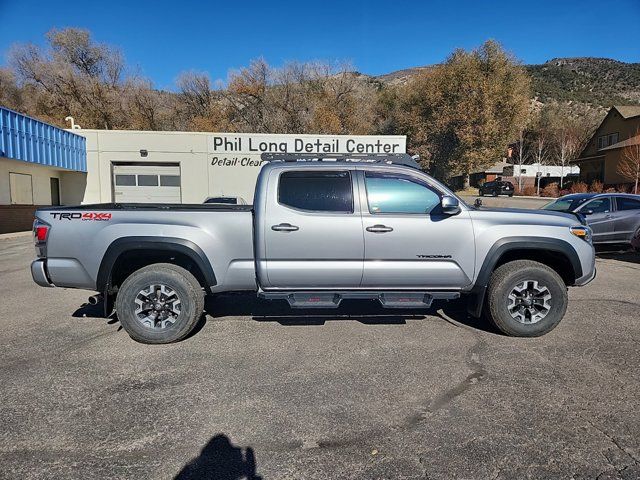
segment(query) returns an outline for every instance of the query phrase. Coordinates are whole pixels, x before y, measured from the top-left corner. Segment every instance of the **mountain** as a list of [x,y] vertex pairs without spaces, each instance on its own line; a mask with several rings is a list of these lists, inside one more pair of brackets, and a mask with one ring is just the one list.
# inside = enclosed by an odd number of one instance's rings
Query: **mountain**
[[[606,109],[613,105],[640,104],[640,63],[627,63],[606,58],[581,57],[577,58],[554,58],[542,64],[524,66],[532,78],[535,99],[543,103],[555,101],[565,103],[576,103],[599,110]],[[413,76],[431,67],[421,66],[396,71],[375,77],[378,81],[392,85],[403,84]]]

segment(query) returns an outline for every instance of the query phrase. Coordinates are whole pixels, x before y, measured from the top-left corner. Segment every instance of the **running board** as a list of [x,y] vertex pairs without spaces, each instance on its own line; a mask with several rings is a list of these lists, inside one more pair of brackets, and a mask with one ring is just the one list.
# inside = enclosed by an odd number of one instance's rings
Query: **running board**
[[460,292],[449,292],[391,291],[387,292],[373,291],[354,291],[324,292],[302,291],[286,292],[282,291],[274,292],[258,291],[258,297],[269,300],[286,300],[292,308],[337,308],[343,299],[359,299],[378,300],[384,308],[429,308],[434,300],[452,300],[460,297]]

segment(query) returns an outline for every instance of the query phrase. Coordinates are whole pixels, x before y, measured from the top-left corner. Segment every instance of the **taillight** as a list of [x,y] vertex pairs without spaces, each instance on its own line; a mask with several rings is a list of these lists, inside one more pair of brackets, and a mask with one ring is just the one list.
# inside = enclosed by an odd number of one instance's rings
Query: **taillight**
[[36,243],[44,243],[46,242],[50,226],[36,219],[34,223],[33,232],[34,230],[34,239]]

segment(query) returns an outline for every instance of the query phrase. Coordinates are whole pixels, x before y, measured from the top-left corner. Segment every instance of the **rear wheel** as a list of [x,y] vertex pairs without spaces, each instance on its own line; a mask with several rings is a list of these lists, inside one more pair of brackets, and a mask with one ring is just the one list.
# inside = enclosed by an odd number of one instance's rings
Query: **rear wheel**
[[170,343],[181,340],[191,332],[202,315],[204,308],[204,293],[197,279],[186,269],[172,264],[160,263],[144,267],[130,275],[120,286],[116,299],[116,312],[123,327],[132,338],[140,343],[157,344]]
[[495,197],[499,196],[498,195],[497,191],[495,190],[492,191],[492,196]]
[[485,314],[492,323],[501,331],[509,336],[534,337],[543,335],[554,329],[564,316],[568,302],[567,289],[563,280],[554,270],[543,264],[529,260],[517,260],[504,264],[493,272],[488,287]]

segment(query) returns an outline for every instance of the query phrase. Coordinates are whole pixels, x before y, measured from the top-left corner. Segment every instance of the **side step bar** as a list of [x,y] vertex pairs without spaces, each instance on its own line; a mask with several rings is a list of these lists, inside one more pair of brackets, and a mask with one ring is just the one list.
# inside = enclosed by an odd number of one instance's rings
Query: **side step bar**
[[460,292],[440,292],[406,291],[401,292],[359,291],[321,292],[306,291],[284,292],[272,292],[258,291],[258,297],[269,300],[286,300],[292,308],[337,308],[343,299],[361,299],[378,300],[384,308],[427,308],[431,306],[433,300],[452,300],[460,297]]

